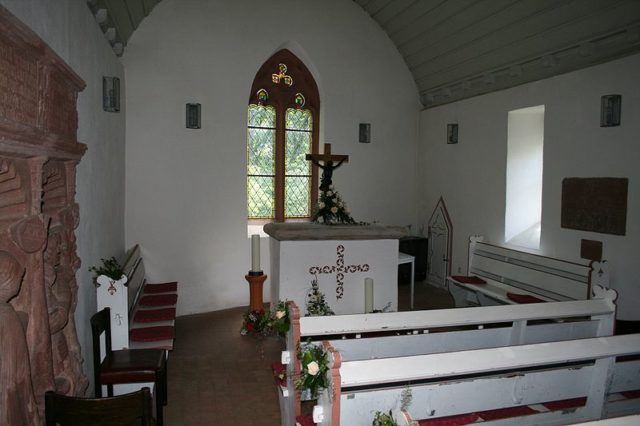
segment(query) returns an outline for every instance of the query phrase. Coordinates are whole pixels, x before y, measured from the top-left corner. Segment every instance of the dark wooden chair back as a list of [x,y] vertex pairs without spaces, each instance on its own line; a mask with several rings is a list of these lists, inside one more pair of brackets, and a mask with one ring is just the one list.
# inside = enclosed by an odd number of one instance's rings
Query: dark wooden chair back
[[106,307],[92,316],[90,320],[92,333],[93,349],[94,377],[94,383],[100,383],[99,377],[102,360],[100,352],[100,337],[103,332],[105,335],[105,355],[110,355],[112,351],[110,313],[110,308]]
[[150,389],[146,387],[138,391],[119,396],[100,398],[80,398],[61,395],[49,390],[45,395],[45,410],[46,426],[116,426],[131,425],[150,426],[154,424],[152,416],[152,399]]

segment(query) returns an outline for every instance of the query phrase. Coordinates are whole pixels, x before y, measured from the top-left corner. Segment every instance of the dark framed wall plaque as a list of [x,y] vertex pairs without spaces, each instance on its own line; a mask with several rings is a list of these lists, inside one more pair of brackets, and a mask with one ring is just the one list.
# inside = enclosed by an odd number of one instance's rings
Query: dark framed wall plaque
[[565,178],[562,183],[561,227],[565,228],[618,235],[625,235],[626,229],[628,178]]

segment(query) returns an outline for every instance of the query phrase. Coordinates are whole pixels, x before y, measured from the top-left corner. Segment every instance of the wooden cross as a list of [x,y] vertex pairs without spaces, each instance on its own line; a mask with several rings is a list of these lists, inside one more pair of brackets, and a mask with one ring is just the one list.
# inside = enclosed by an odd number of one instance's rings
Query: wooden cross
[[[324,147],[324,154],[307,154],[305,158],[311,161],[323,170],[320,188],[322,190],[327,190],[332,183],[332,176],[333,170],[337,168],[344,163],[348,162],[349,156],[347,155],[335,155],[331,154],[331,144],[325,142]],[[334,166],[334,161],[338,163]],[[325,164],[320,164],[321,161]]]
[[336,299],[342,299],[344,292],[344,276],[346,273],[365,272],[369,271],[369,264],[355,265],[345,265],[344,254],[346,248],[342,245],[337,245],[337,256],[336,265],[314,266],[309,268],[309,273],[314,275],[319,274],[327,274],[336,273]]

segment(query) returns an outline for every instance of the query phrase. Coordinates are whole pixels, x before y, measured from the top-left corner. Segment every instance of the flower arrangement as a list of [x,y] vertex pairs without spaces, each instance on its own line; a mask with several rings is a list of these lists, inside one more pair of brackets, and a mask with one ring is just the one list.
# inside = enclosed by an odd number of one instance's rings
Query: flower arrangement
[[306,316],[323,316],[336,315],[332,310],[327,303],[325,299],[325,295],[319,290],[319,287],[316,276],[311,282],[311,289],[307,295],[306,306]]
[[328,187],[321,186],[319,199],[317,209],[312,217],[312,221],[321,224],[355,224],[356,222],[351,216],[349,211],[345,203],[342,199],[340,195],[335,189],[333,185],[328,185]]
[[247,312],[244,316],[244,319],[240,333],[241,335],[245,335],[253,333],[258,334],[269,334],[269,328],[268,326],[270,318],[270,313],[263,310],[255,310]]
[[373,421],[372,426],[398,426],[393,418],[391,409],[386,413],[380,411],[376,411]]
[[290,326],[290,321],[286,305],[286,301],[279,301],[274,312],[272,317],[271,317],[269,326],[273,332],[279,335],[283,336],[289,330]]
[[[393,419],[392,409],[388,413],[379,411],[376,411],[373,422],[372,421],[372,426],[397,426],[397,422]],[[408,408],[411,403],[412,399],[412,393],[411,388],[407,387],[402,391],[401,395],[400,412],[404,411]],[[412,425],[415,423],[411,423]]]
[[289,329],[290,325],[290,321],[286,305],[286,301],[279,301],[274,312],[261,310],[248,311],[243,318],[243,322],[240,333],[242,335],[253,334],[272,335],[270,334],[284,335]]
[[279,386],[287,388],[287,372],[286,367],[282,364],[273,362],[272,365],[272,372],[275,380]]
[[104,275],[116,281],[122,278],[124,274],[123,268],[115,258],[116,257],[112,257],[107,259],[101,259],[102,266],[93,266],[87,269],[91,272],[94,272],[96,278],[101,275]]
[[327,372],[329,368],[329,362],[327,353],[322,346],[306,342],[298,352],[297,357],[301,364],[301,372],[300,377],[296,382],[296,387],[302,391],[308,391],[312,399],[317,398],[319,391],[328,387],[328,383]]

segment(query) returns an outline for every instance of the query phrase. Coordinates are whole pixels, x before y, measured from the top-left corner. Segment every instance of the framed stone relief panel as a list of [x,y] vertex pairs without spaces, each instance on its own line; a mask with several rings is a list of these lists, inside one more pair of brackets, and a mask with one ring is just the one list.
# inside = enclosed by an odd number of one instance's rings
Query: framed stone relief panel
[[628,178],[577,178],[564,178],[562,185],[561,227],[565,228],[617,235],[625,235],[626,229]]
[[0,5],[0,343],[0,425],[43,425],[44,413],[44,393],[49,390],[72,396],[84,395],[90,383],[82,368],[83,360],[75,324],[78,285],[76,281],[76,272],[81,264],[77,255],[75,230],[79,222],[79,207],[75,200],[76,167],[87,147],[77,140],[77,95],[86,86],[81,78],[34,33]]

